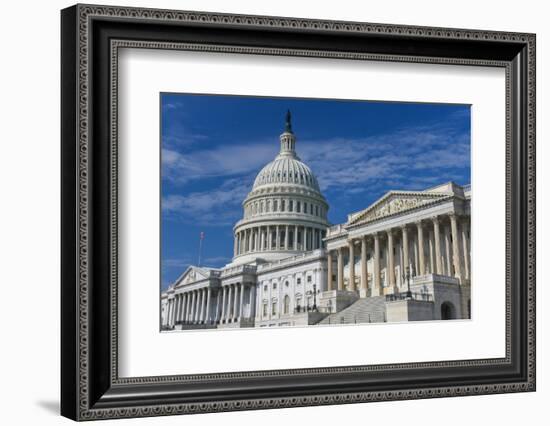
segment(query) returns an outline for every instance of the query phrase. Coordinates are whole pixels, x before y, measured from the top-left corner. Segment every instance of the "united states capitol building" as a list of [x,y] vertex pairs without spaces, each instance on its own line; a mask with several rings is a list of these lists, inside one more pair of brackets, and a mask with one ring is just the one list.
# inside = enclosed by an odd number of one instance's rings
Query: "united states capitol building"
[[365,209],[349,214],[346,222],[332,226],[327,220],[328,204],[311,169],[301,161],[296,152],[296,141],[288,113],[285,130],[280,136],[280,153],[261,170],[243,204],[243,218],[234,225],[233,261],[222,268],[191,266],[161,295],[161,330],[354,324],[358,323],[458,319],[470,318],[470,210],[471,196],[470,187],[449,182],[420,191],[391,190]]

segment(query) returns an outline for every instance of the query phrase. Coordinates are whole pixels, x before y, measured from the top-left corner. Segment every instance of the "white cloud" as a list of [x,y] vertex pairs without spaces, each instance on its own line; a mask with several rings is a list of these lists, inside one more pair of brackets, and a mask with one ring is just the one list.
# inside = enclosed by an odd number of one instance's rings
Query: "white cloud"
[[[338,138],[323,140],[297,140],[297,153],[312,169],[318,178],[322,191],[338,191],[339,196],[358,196],[366,192],[379,192],[391,189],[422,189],[450,179],[457,179],[470,162],[470,147],[469,136],[453,128],[450,124],[401,129],[392,133],[361,138]],[[212,190],[168,195],[162,198],[162,211],[167,218],[206,225],[231,225],[242,216],[242,202],[251,188],[254,177],[264,165],[273,159],[278,150],[278,142],[272,138],[269,142],[263,141],[249,144],[221,145],[213,149],[196,151],[186,154],[177,149],[165,148],[162,152],[162,162],[163,178],[175,184],[185,184],[196,180],[217,177],[225,178],[222,184]]]
[[241,175],[259,171],[262,166],[273,159],[278,150],[277,144],[260,143],[237,145],[221,145],[213,149],[192,152],[187,154],[177,150],[168,148],[162,149],[162,172],[163,178],[175,183],[183,184],[193,180],[214,177],[225,177]]
[[173,194],[162,197],[162,207],[163,215],[168,218],[201,225],[219,226],[223,226],[234,223],[238,218],[242,216],[242,209],[241,204],[244,199],[250,190],[251,184],[251,179],[228,179],[218,188],[210,191],[194,192],[184,195]]

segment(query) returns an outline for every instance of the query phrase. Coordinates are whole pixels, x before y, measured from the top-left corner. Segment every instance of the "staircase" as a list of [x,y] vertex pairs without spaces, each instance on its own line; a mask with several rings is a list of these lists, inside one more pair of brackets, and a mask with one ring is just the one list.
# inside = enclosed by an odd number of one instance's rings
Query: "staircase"
[[359,299],[346,308],[339,312],[330,314],[318,323],[322,325],[335,324],[348,324],[361,323],[386,322],[385,296],[376,296]]

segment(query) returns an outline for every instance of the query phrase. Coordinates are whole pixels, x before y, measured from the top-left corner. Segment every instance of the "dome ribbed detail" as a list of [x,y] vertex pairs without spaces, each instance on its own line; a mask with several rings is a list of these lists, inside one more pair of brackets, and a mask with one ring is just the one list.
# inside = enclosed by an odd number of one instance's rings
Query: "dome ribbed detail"
[[276,185],[281,184],[285,185],[292,184],[305,186],[316,192],[320,192],[318,181],[310,168],[296,157],[283,156],[279,155],[276,159],[266,165],[259,173],[254,181],[253,190],[254,191],[265,185]]

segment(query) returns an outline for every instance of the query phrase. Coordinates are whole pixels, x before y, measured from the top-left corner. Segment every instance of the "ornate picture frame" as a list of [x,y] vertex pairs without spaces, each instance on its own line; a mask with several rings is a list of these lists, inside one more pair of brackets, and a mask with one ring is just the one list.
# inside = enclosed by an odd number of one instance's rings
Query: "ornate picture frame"
[[[271,17],[87,5],[77,5],[61,11],[62,99],[62,182],[61,381],[61,414],[75,420],[85,420],[258,409],[530,391],[535,391],[535,34],[517,33]],[[506,356],[501,358],[374,365],[332,366],[316,368],[144,377],[119,377],[117,268],[118,252],[117,118],[118,50],[123,47],[323,58],[494,67],[504,68],[506,77],[506,230]]]

